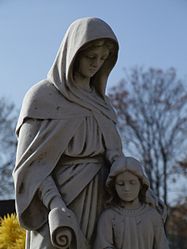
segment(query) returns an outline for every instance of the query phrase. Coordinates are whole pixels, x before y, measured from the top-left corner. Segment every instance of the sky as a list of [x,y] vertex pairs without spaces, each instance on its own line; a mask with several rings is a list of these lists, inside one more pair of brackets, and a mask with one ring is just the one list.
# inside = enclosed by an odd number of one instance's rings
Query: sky
[[0,0],[0,97],[4,97],[9,101],[15,103],[19,110],[24,96],[27,90],[35,83],[45,78],[52,64],[64,34],[69,25],[75,20],[82,17],[91,16],[95,16],[101,18],[111,26],[119,40],[120,48],[118,61],[109,78],[107,89],[116,84],[124,77],[124,68],[129,69],[135,66],[142,66],[145,68],[154,67],[166,70],[170,67],[176,67],[178,77],[187,80],[187,0],[96,0],[92,1],[88,0],[17,0]]
[[75,20],[82,17],[91,16],[99,17],[105,21],[111,26],[119,41],[120,48],[118,61],[109,78],[107,89],[118,83],[124,76],[124,68],[129,69],[135,66],[143,66],[145,69],[151,67],[159,68],[166,70],[171,67],[175,67],[179,78],[183,79],[187,86],[187,0],[91,0],[0,0],[0,98],[4,97],[10,102],[14,102],[19,111],[24,96],[26,92],[32,85],[45,78],[53,62],[62,39],[69,25]]

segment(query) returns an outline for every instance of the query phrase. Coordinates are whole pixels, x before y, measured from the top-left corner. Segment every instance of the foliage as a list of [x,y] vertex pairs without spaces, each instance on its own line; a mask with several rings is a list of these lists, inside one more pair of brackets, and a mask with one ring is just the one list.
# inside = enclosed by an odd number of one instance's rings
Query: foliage
[[150,180],[152,188],[159,197],[162,197],[167,204],[168,181],[174,175],[176,168],[174,167],[181,158],[184,157],[186,149],[187,119],[187,93],[182,81],[177,78],[175,69],[171,68],[165,71],[151,68],[147,70],[140,68],[134,68],[125,74],[125,79],[121,81],[118,85],[112,88],[110,92],[110,97],[118,115],[119,128],[126,147],[125,149],[143,162],[148,176]]
[[12,198],[13,188],[12,173],[13,167],[15,160],[16,143],[15,128],[17,117],[14,104],[12,104],[7,101],[3,98],[0,98],[0,197],[3,198]]
[[1,218],[0,223],[0,249],[24,249],[25,245],[25,230],[22,228],[20,226],[18,222],[17,216],[14,214],[9,215],[9,214],[3,218]]
[[187,228],[186,230],[187,224],[187,216],[186,218],[187,210],[187,203],[185,202],[181,204],[177,204],[176,206],[170,208],[167,224],[166,228],[167,230],[169,239],[171,243],[171,249],[179,249],[177,248],[183,249],[187,249]]

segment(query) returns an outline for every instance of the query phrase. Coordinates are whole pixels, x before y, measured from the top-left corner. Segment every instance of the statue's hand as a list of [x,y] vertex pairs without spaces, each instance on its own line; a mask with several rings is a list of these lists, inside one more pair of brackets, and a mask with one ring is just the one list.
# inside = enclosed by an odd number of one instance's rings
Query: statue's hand
[[61,210],[65,212],[67,209],[66,205],[60,196],[56,195],[58,196],[56,196],[51,200],[49,205],[50,209],[51,210],[55,208],[57,208],[61,209],[63,209]]
[[75,219],[75,215],[74,214],[70,209],[66,208],[55,208],[51,210],[49,214],[49,228],[51,240],[52,245],[56,248],[67,249],[65,248],[70,248],[71,243],[72,245],[73,235],[74,233],[71,227]]

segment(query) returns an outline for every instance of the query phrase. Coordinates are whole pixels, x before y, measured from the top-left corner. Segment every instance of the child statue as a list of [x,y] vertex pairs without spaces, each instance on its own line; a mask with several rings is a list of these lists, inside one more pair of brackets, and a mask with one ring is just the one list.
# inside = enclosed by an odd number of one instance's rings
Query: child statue
[[163,221],[161,216],[155,208],[146,203],[146,193],[149,188],[149,182],[139,161],[131,157],[126,157],[126,160],[124,164],[113,165],[107,180],[106,185],[109,195],[109,199],[107,203],[107,208],[102,213],[98,222],[96,240],[94,245],[94,249],[165,249],[169,249],[164,229]]

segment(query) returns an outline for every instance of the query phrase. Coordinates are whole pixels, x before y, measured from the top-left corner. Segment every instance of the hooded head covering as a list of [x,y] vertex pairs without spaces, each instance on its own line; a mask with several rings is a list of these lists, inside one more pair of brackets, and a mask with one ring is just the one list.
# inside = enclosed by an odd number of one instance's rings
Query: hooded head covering
[[120,160],[118,160],[112,165],[109,176],[108,177],[106,182],[106,186],[110,193],[112,190],[115,184],[115,180],[116,176],[126,171],[128,171],[135,175],[140,179],[142,186],[145,192],[149,187],[149,181],[145,174],[144,169],[140,163],[139,161],[132,157],[125,157]]
[[76,56],[78,52],[84,46],[89,43],[99,39],[108,39],[114,42],[114,46],[112,55],[107,59],[101,69],[96,74],[92,82],[95,86],[98,92],[104,97],[106,84],[107,79],[110,72],[115,64],[117,59],[118,49],[118,44],[117,39],[114,33],[109,25],[101,19],[97,18],[88,17],[79,19],[72,23],[67,31],[61,44],[55,60],[48,74],[48,80],[54,84],[61,93],[69,99],[73,98],[72,94],[77,96],[77,90],[76,85],[73,84],[72,72],[73,68],[73,64]]
[[[32,87],[27,93],[24,98],[21,111],[17,125],[17,135],[25,118],[56,119],[61,119],[66,118],[67,114],[69,116],[79,115],[84,116],[85,108],[90,111],[101,114],[115,122],[116,122],[116,116],[107,97],[105,95],[105,90],[108,77],[117,60],[118,50],[118,42],[116,37],[110,26],[105,22],[98,18],[86,17],[88,18],[82,18],[77,20],[71,24],[66,33],[58,51],[54,62],[47,76],[47,80],[43,80]],[[83,47],[89,43],[101,39],[109,39],[113,44],[112,54],[107,58],[98,72],[91,79],[93,88],[94,87],[98,94],[91,94],[77,86],[73,79],[73,64],[78,53]]]
[[[85,18],[79,19],[72,23],[67,31],[61,44],[55,60],[48,74],[48,80],[55,85],[55,86],[67,99],[71,101],[92,110],[101,111],[105,115],[109,116],[111,119],[115,119],[113,111],[109,104],[107,99],[105,95],[105,90],[108,76],[115,64],[117,59],[118,49],[118,44],[117,39],[114,33],[109,25],[101,19],[88,17],[89,18]],[[101,39],[108,39],[114,43],[112,54],[106,60],[99,71],[93,76],[92,81],[92,85],[96,90],[102,98],[96,98],[92,95],[77,86],[73,79],[73,66],[76,57],[78,53],[83,47],[89,43]]]

